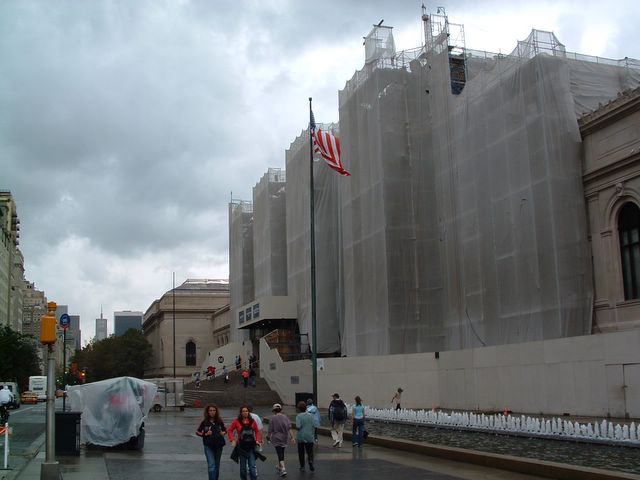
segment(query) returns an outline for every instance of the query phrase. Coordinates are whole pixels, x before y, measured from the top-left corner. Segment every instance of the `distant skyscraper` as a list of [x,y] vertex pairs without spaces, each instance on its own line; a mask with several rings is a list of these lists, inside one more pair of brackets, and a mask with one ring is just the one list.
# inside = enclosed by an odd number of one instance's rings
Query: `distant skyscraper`
[[118,312],[114,312],[114,334],[117,336],[123,335],[127,330],[132,329],[142,330],[143,313],[139,311],[122,311]]
[[81,350],[81,340],[80,319],[80,315],[70,315],[70,319],[71,319],[69,331],[71,332],[74,338],[75,350]]
[[95,320],[95,340],[98,341],[106,339],[108,334],[107,327],[107,319],[102,317]]

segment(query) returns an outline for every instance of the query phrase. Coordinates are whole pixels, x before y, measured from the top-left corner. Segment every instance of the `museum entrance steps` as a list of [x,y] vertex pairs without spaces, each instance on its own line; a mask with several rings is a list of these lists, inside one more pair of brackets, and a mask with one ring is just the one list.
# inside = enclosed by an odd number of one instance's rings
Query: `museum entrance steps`
[[196,388],[196,382],[186,383],[184,389],[184,400],[187,406],[194,407],[203,407],[208,403],[214,403],[220,407],[238,407],[244,404],[256,406],[271,405],[275,403],[282,403],[278,393],[270,389],[265,379],[256,376],[256,387],[249,386],[245,388],[243,379],[241,375],[241,370],[234,370],[229,372],[229,382],[225,383],[221,374],[214,379],[200,380],[200,388]]

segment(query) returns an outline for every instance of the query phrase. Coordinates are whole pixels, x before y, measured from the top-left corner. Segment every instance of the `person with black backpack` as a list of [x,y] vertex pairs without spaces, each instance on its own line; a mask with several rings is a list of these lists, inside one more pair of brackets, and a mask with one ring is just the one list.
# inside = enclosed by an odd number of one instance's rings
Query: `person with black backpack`
[[223,448],[225,444],[224,434],[226,434],[226,429],[224,424],[219,415],[219,411],[217,406],[213,404],[207,404],[204,410],[204,417],[196,431],[196,435],[202,438],[203,442],[205,456],[207,461],[208,469],[208,480],[218,480],[219,476],[221,456]]
[[340,398],[339,393],[334,393],[332,396],[332,400],[329,406],[329,419],[331,423],[331,435],[334,442],[332,446],[340,448],[342,446],[344,425],[347,420],[347,408],[345,403]]
[[256,451],[256,446],[261,446],[262,442],[260,430],[250,413],[250,409],[247,405],[243,405],[240,409],[238,417],[232,423],[228,430],[228,435],[234,450],[233,456],[237,452],[240,469],[240,476],[241,480],[247,480],[247,470],[249,473],[251,480],[257,480]]

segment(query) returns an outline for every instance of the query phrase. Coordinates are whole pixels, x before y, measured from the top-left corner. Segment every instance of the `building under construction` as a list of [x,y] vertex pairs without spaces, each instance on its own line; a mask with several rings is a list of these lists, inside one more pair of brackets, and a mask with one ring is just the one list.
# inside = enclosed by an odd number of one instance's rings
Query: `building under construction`
[[[593,274],[582,173],[582,140],[577,119],[640,84],[640,63],[630,59],[618,61],[568,53],[552,32],[534,31],[508,55],[479,52],[466,48],[462,26],[450,24],[445,14],[423,15],[424,45],[412,50],[396,53],[391,28],[377,25],[365,39],[365,64],[339,93],[339,129],[343,163],[353,176],[341,178],[321,163],[315,164],[315,232],[318,353],[354,356],[453,350],[591,334],[594,302]],[[295,333],[311,334],[308,131],[304,131],[288,148],[285,213],[286,255],[273,251],[287,275],[287,291],[278,293],[296,303]],[[230,206],[230,276],[232,311],[238,328],[251,300],[250,291],[261,292],[260,265],[250,258],[257,244],[267,245],[267,224],[252,230],[250,217],[239,203]]]

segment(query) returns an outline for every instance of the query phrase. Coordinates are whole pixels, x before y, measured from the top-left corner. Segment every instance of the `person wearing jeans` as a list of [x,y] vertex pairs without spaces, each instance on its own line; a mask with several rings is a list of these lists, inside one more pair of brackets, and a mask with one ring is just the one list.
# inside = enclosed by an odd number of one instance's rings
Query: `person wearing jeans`
[[255,453],[256,446],[261,446],[262,441],[261,437],[261,433],[256,423],[251,415],[250,409],[247,405],[243,405],[240,409],[238,417],[232,423],[228,430],[228,435],[234,450],[232,454],[232,459],[235,452],[239,461],[240,469],[240,476],[241,480],[247,480],[249,474],[251,480],[257,480],[256,451]]
[[212,404],[207,404],[204,410],[204,417],[196,431],[196,435],[202,438],[205,456],[208,468],[208,480],[218,480],[219,476],[221,456],[223,448],[225,444],[224,435],[226,431],[223,421],[221,420],[217,406]]
[[359,447],[363,444],[364,438],[365,410],[360,397],[356,395],[355,400],[355,404],[352,408],[352,438],[353,446]]
[[315,428],[313,415],[307,411],[307,403],[302,401],[298,403],[297,408],[299,413],[296,417],[297,436],[296,439],[298,447],[298,453],[300,469],[301,471],[305,471],[305,452],[306,454],[310,471],[314,471],[314,458],[313,453]]

